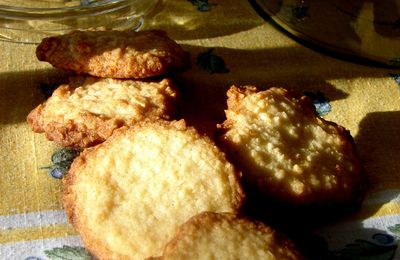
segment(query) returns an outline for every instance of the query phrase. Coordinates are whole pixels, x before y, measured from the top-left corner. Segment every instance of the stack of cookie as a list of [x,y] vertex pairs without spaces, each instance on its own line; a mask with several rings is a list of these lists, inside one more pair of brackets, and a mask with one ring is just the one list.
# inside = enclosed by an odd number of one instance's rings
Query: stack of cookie
[[349,206],[359,204],[365,189],[365,177],[357,158],[351,136],[344,128],[318,117],[310,101],[305,96],[299,96],[281,88],[258,91],[254,86],[232,87],[228,92],[227,120],[219,126],[216,142],[185,123],[184,119],[171,121],[179,92],[170,79],[153,79],[189,67],[189,55],[177,44],[160,31],[127,32],[105,31],[101,32],[80,32],[44,39],[37,49],[37,57],[63,70],[72,70],[81,75],[58,88],[48,100],[33,110],[28,117],[28,121],[34,131],[45,133],[48,138],[64,146],[84,148],[83,152],[74,161],[65,179],[63,203],[70,221],[80,234],[87,249],[100,259],[137,259],[154,258],[177,259],[303,259],[301,253],[289,239],[262,223],[249,220],[243,214],[245,195],[249,194],[251,206],[265,208],[273,204],[291,208],[316,208]]
[[146,80],[148,78],[165,74],[169,72],[183,70],[189,66],[189,55],[176,43],[167,37],[163,31],[153,31],[140,32],[126,31],[99,31],[85,32],[77,31],[63,36],[46,38],[37,48],[37,56],[39,60],[47,61],[57,68],[76,72],[81,75],[86,74],[90,76],[81,76],[70,80],[70,84],[60,86],[44,104],[40,105],[28,115],[28,121],[35,132],[44,132],[48,139],[64,146],[79,148],[86,148],[102,142],[110,136],[114,130],[123,126],[131,126],[144,119],[171,119],[174,113],[178,90],[170,79],[154,80]]

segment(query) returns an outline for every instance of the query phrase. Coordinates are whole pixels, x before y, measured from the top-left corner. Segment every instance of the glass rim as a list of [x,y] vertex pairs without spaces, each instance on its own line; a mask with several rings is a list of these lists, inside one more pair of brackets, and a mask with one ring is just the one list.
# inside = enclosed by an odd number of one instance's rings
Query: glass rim
[[[24,7],[12,6],[0,5],[0,18],[21,20],[34,19],[43,20],[52,19],[56,18],[67,19],[84,15],[92,15],[101,14],[105,12],[109,12],[117,10],[131,5],[138,0],[105,0],[107,1],[98,2],[88,5],[57,7],[43,8],[45,7]],[[60,15],[65,16],[61,18]]]

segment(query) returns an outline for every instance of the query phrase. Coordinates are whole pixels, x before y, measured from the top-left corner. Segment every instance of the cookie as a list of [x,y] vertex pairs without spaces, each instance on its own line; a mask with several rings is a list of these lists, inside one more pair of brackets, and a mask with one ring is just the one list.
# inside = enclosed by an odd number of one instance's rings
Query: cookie
[[161,255],[164,245],[170,240],[181,224],[191,217],[205,211],[238,213],[245,198],[238,179],[238,173],[227,160],[224,153],[220,151],[210,139],[201,135],[194,129],[185,125],[184,121],[158,121],[156,122],[143,122],[133,127],[119,129],[103,143],[87,149],[75,159],[66,177],[63,181],[64,187],[63,204],[69,219],[81,236],[86,248],[100,259],[143,259],[148,257]]
[[248,220],[249,219],[239,218],[231,214],[221,213],[204,212],[193,217],[180,227],[174,238],[167,244],[160,259],[166,260],[173,259],[223,259],[227,260],[232,259],[255,259],[265,260],[269,259],[290,260],[295,260],[304,259],[302,255],[295,245],[288,238],[262,223]]
[[363,198],[366,186],[365,174],[357,156],[354,142],[349,132],[344,128],[332,122],[327,121],[317,115],[313,103],[306,97],[281,88],[273,88],[263,91],[258,91],[256,87],[251,86],[241,87],[232,86],[227,93],[228,98],[225,122],[220,127],[220,134],[219,139],[240,166],[243,173],[243,177],[250,190],[255,191],[258,206],[265,205],[272,202],[282,208],[286,206],[290,208],[317,207],[340,207],[358,205]]
[[174,41],[170,39],[164,31],[152,30],[136,32],[134,31],[75,31],[68,34],[46,38],[37,46],[36,52],[37,58],[41,61],[47,61],[55,67],[63,70],[74,71],[79,74],[85,73],[96,77],[123,78],[146,78],[186,69],[189,65],[189,54],[179,45]]
[[62,85],[55,90],[50,98],[29,113],[27,120],[34,132],[40,133],[44,132],[49,140],[54,141],[60,145],[81,148],[89,147],[102,142],[112,134],[114,130],[123,126],[130,126],[145,119],[171,119],[175,109],[175,101],[179,92],[170,79],[165,79],[161,81],[147,81],[112,79],[108,78],[104,79],[89,77],[78,77],[66,85]]

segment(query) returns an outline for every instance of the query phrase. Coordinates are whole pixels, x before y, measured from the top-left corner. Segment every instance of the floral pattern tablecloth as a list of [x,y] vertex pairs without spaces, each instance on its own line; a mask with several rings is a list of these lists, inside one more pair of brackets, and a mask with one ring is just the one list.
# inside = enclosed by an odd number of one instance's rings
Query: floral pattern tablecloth
[[[320,259],[400,259],[398,247],[400,233],[400,71],[367,66],[337,59],[304,47],[280,31],[269,21],[259,16],[249,2],[240,0],[223,1],[215,0],[169,0],[162,3],[146,21],[144,28],[154,28],[166,30],[170,37],[182,44],[192,55],[192,68],[183,74],[176,75],[174,79],[181,87],[186,98],[184,116],[206,133],[212,132],[216,124],[223,122],[227,88],[233,84],[241,85],[250,84],[266,88],[277,85],[305,93],[311,97],[322,116],[349,129],[354,138],[370,182],[370,187],[363,205],[358,211],[332,223],[311,230],[308,238],[312,246],[313,255]],[[42,86],[50,86],[65,78],[65,74],[54,69],[50,65],[37,61],[35,54],[35,45],[0,42],[0,197],[0,259],[89,259],[89,255],[83,248],[79,237],[67,220],[61,205],[62,186],[59,179],[52,178],[44,168],[50,164],[50,157],[59,147],[45,139],[43,135],[32,133],[25,120],[28,112],[45,99]]]

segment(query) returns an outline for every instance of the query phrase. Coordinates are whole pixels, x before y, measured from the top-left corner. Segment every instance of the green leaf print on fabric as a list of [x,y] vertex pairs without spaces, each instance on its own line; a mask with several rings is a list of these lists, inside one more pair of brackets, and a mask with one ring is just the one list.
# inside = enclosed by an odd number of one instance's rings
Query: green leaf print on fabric
[[79,155],[81,151],[76,149],[65,147],[54,152],[51,158],[52,165],[50,166],[40,167],[40,169],[45,169],[49,170],[49,174],[54,178],[59,179],[61,179],[66,176],[67,173],[75,157]]
[[389,73],[390,76],[395,80],[399,87],[400,90],[400,74],[393,73]]
[[213,6],[217,5],[215,4],[208,3],[208,0],[187,0],[189,1],[193,4],[192,5],[196,6],[198,11],[205,12],[210,10],[212,6]]
[[309,97],[314,105],[318,115],[320,116],[324,116],[328,114],[331,110],[331,107],[329,99],[321,92],[319,91],[315,92],[307,91],[303,94]]
[[209,72],[210,74],[219,73],[225,73],[229,72],[224,61],[220,56],[213,54],[213,48],[210,49],[198,55],[196,63],[199,68]]
[[391,232],[399,239],[400,237],[400,224],[397,224],[393,226],[389,226],[388,229]]
[[298,20],[302,20],[310,16],[309,13],[309,6],[304,5],[301,5],[293,7],[292,12],[293,17]]
[[400,58],[394,58],[389,61],[389,65],[396,67],[400,67]]
[[95,258],[87,251],[82,247],[73,247],[64,245],[62,248],[52,248],[54,249],[44,251],[44,252],[49,259],[54,260],[91,260]]
[[389,260],[393,259],[395,253],[398,245],[379,245],[366,240],[357,239],[354,243],[349,244],[344,248],[335,254],[342,260]]

